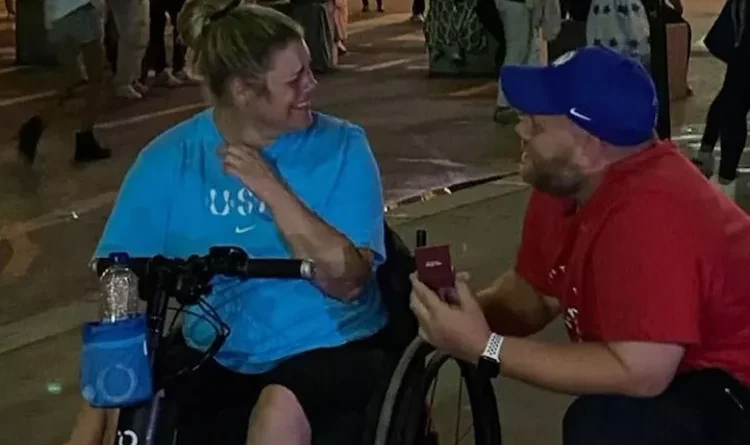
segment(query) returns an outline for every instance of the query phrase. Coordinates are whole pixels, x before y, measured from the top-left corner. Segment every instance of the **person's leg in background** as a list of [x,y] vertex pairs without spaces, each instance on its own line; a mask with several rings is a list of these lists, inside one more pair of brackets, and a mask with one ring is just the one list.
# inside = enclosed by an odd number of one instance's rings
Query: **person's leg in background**
[[82,94],[84,101],[80,116],[80,125],[79,130],[76,134],[76,145],[75,160],[84,161],[109,158],[111,153],[109,149],[101,148],[93,133],[95,124],[102,111],[106,96],[106,92],[103,73],[105,64],[105,53],[100,39],[86,43],[81,50],[84,65],[88,79],[88,84]]
[[[165,35],[167,21],[166,16],[167,12],[172,10],[169,6],[170,0],[149,0],[150,17],[148,45],[145,58],[147,69],[152,69],[155,71],[154,86],[174,87],[178,86],[182,83],[173,76],[171,72],[167,69],[167,61]],[[141,83],[145,84],[147,76],[141,76]],[[179,51],[182,49],[176,46],[173,51]]]
[[8,19],[12,21],[15,20],[15,14],[16,16],[14,0],[5,0],[5,5]]
[[747,77],[750,73],[750,60],[744,52],[738,51],[738,57],[728,64],[722,88],[710,106],[706,120],[706,125],[700,149],[694,161],[706,176],[711,177],[715,172],[715,160],[713,152],[717,141],[721,136],[721,158],[717,180],[720,186],[730,197],[734,197],[736,186],[735,181],[739,164],[747,140],[747,116],[750,111],[750,85],[747,81]]
[[118,47],[117,70],[114,81],[115,94],[119,97],[134,99],[141,99],[146,90],[138,81],[142,68],[141,64],[148,44],[149,20],[149,0],[110,0],[108,4],[112,11],[119,36]]
[[[147,47],[141,63],[141,71],[139,81],[140,85],[147,85],[150,70],[155,68],[158,49],[156,45],[159,40],[163,43],[163,29],[165,21],[164,14],[162,10],[161,21],[159,17],[159,10],[162,5],[162,0],[149,0],[149,33]],[[160,24],[162,28],[161,39],[158,38]]]
[[424,15],[426,10],[426,4],[425,0],[412,0],[412,8],[411,13],[412,11],[411,21],[417,23],[423,23],[425,19]]
[[[724,86],[712,102],[708,110],[700,148],[693,162],[701,171],[706,177],[711,178],[714,173],[715,165],[714,150],[719,138],[720,120],[723,113],[722,106],[725,101],[723,92]],[[726,85],[726,76],[724,82]]]
[[560,4],[561,20],[566,20],[568,16],[570,9],[570,4],[571,0],[560,0]]
[[[363,4],[362,11],[364,13],[369,12],[369,0],[362,0],[362,6]],[[376,0],[377,10],[379,12],[385,12],[383,8],[382,1],[383,0]]]
[[747,78],[750,73],[750,60],[744,59],[741,77],[743,81],[738,83],[735,96],[727,97],[724,103],[724,113],[720,121],[720,149],[721,155],[717,179],[719,185],[725,193],[734,199],[736,195],[736,184],[737,172],[747,140],[747,117],[750,110],[750,85]]
[[186,0],[167,0],[167,9],[173,29],[173,44],[172,67],[172,75],[180,82],[186,82],[193,81],[186,70],[186,56],[187,48],[182,42],[176,25],[178,16]]
[[[532,13],[524,1],[512,0],[494,0],[503,23],[506,46],[506,53],[502,66],[535,65],[540,64],[540,50],[537,30],[532,25]],[[515,123],[517,118],[515,112],[509,108],[498,79],[498,89],[496,107],[493,118],[497,122],[503,124]]]
[[104,28],[104,44],[106,57],[114,76],[117,72],[118,42],[119,39],[117,29],[111,9],[107,8],[107,10]]
[[44,129],[64,111],[63,104],[72,97],[71,90],[80,80],[80,68],[78,56],[82,55],[89,84],[83,87],[82,95],[84,102],[78,114],[78,127],[75,138],[75,160],[81,162],[93,161],[108,158],[111,154],[110,150],[102,148],[93,136],[94,124],[101,111],[103,95],[103,75],[105,56],[102,41],[102,15],[93,5],[88,4],[51,23],[50,36],[55,46],[61,73],[54,78],[58,81],[56,101],[44,111],[34,116],[23,124],[18,133],[18,151],[28,163],[33,163],[36,157],[38,144]]
[[348,51],[345,44],[348,37],[348,4],[348,0],[335,0],[334,2],[335,8],[333,18],[336,34],[336,44],[339,55],[345,55]]

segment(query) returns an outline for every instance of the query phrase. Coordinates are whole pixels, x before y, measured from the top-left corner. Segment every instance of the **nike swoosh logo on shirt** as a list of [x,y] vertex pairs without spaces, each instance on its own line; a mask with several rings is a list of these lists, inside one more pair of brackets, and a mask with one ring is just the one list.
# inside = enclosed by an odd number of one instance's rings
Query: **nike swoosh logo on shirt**
[[242,227],[236,226],[235,229],[235,233],[238,234],[242,234],[254,229],[255,227],[255,225],[251,225],[253,226]]
[[592,119],[580,113],[576,110],[576,107],[574,107],[570,109],[569,113],[574,116],[580,119],[588,121],[591,121]]

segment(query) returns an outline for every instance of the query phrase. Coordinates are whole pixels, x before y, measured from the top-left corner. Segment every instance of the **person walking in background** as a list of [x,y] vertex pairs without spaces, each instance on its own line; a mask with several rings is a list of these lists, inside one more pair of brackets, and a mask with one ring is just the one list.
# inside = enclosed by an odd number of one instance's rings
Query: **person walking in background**
[[88,0],[45,0],[45,18],[50,40],[55,47],[61,73],[54,78],[57,82],[57,97],[53,105],[43,112],[32,117],[21,126],[18,135],[18,152],[30,165],[35,160],[38,144],[44,130],[52,120],[62,113],[64,102],[74,96],[74,87],[80,84],[81,75],[78,56],[82,56],[88,81],[83,88],[84,103],[77,116],[79,129],[75,136],[75,161],[83,162],[110,158],[111,151],[101,147],[93,135],[94,124],[101,110],[103,102],[103,74],[105,57],[102,42],[103,22],[103,12]]
[[168,15],[172,26],[176,23],[177,17],[184,4],[185,0],[150,0],[149,5],[150,12],[149,39],[141,75],[140,83],[145,86],[149,69],[153,69],[155,73],[154,85],[158,86],[175,87],[190,79],[185,69],[186,48],[182,43],[177,27],[173,26],[172,62],[171,71],[167,70],[167,60],[165,36]]
[[[727,68],[721,89],[709,108],[706,120],[706,125],[700,148],[694,161],[705,175],[714,179],[722,190],[733,199],[736,194],[736,183],[737,171],[747,139],[747,116],[750,111],[750,83],[747,78],[750,74],[750,32],[747,28],[750,24],[750,0],[728,0],[723,10],[705,40],[708,50],[727,64]],[[713,151],[720,137],[721,141],[721,156],[718,172],[714,172],[715,162]]]
[[149,0],[108,0],[107,4],[112,14],[113,20],[116,26],[118,38],[117,47],[117,55],[114,80],[113,82],[116,96],[129,99],[142,99],[147,90],[145,86],[139,81],[142,69],[142,63],[148,43],[149,25]]
[[[541,64],[541,41],[542,35],[545,40],[554,40],[561,29],[561,17],[559,0],[495,0],[495,4],[503,25],[506,49],[502,66],[536,66]],[[493,118],[495,122],[502,124],[516,123],[517,117],[516,112],[509,107],[498,78],[498,90],[496,106]]]

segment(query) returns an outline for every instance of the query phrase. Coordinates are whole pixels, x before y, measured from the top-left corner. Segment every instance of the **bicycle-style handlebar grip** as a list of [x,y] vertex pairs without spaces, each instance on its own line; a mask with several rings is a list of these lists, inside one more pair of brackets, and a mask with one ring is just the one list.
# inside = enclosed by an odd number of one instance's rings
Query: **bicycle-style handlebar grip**
[[314,279],[315,273],[314,264],[311,260],[268,259],[257,258],[248,260],[243,269],[239,273],[241,277],[247,279],[258,278],[297,279]]
[[[314,279],[315,273],[314,261],[309,260],[287,259],[269,259],[257,258],[245,260],[239,270],[229,271],[230,274],[242,279],[261,278],[294,279]],[[146,274],[146,270],[150,264],[156,263],[154,258],[145,258],[138,257],[129,259],[127,265],[136,275],[141,278]],[[114,263],[110,258],[100,258],[92,262],[91,267],[94,272],[99,276],[109,267]],[[209,271],[218,274],[220,271]],[[166,264],[170,261],[165,259]]]

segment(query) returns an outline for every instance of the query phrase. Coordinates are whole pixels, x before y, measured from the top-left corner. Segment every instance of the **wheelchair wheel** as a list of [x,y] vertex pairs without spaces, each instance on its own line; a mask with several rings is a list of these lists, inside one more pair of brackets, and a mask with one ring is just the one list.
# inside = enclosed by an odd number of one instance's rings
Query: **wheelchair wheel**
[[[405,351],[393,375],[380,411],[373,445],[428,445],[437,444],[434,432],[429,429],[430,418],[426,401],[431,385],[436,379],[440,368],[447,362],[454,358],[435,351],[431,346],[416,338]],[[459,367],[461,378],[467,389],[472,413],[475,445],[496,445],[501,443],[501,432],[496,402],[491,381],[480,377],[472,365],[461,361],[455,360]]]

